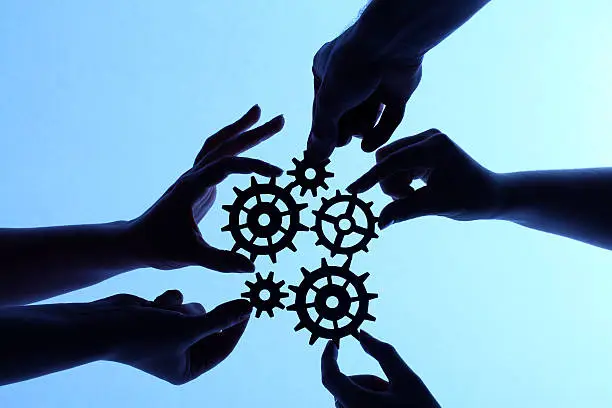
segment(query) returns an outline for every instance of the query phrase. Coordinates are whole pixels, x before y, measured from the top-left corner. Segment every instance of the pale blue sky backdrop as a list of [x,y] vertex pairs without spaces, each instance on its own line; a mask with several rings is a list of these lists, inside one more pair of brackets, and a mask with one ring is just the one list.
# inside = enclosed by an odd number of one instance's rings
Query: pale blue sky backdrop
[[[289,170],[292,156],[301,155],[309,129],[312,95],[311,60],[318,47],[348,26],[365,3],[361,0],[157,1],[1,0],[0,11],[0,226],[25,227],[102,222],[133,218],[147,208],[189,166],[205,138],[259,102],[265,119],[284,112],[287,123],[284,132],[249,153]],[[377,322],[364,324],[367,330],[394,344],[445,407],[602,407],[612,405],[609,375],[612,365],[612,254],[594,247],[501,222],[462,223],[430,217],[391,227],[354,262],[355,273],[371,272],[368,289],[381,295],[371,303]],[[394,137],[406,136],[434,127],[442,129],[475,158],[494,171],[610,166],[612,73],[612,3],[606,0],[575,1],[559,0],[495,1],[425,58],[423,82],[408,105],[406,118]],[[0,388],[0,407],[83,407],[332,407],[332,400],[320,383],[319,360],[324,341],[308,346],[307,332],[293,333],[296,315],[286,312],[273,319],[253,319],[237,349],[223,364],[189,384],[178,388],[128,367],[103,362]],[[187,300],[202,302],[207,308],[240,295],[245,276],[217,274],[197,267],[174,271],[138,270],[52,301],[88,301],[123,292],[151,298],[172,287],[183,291]],[[299,267],[315,268],[325,253],[309,233],[297,238],[298,253],[282,252],[277,265],[258,259],[257,268],[264,273],[272,269],[289,283],[299,283]],[[334,153],[332,188],[343,188],[374,163],[353,144]],[[230,235],[219,231],[227,219],[220,206],[233,201],[232,185],[247,186],[249,177],[233,176],[221,188],[218,203],[201,226],[206,236],[218,246],[232,247]],[[351,339],[340,350],[340,365],[346,373],[381,372]],[[365,195],[376,202],[378,212],[387,201],[378,188]]]

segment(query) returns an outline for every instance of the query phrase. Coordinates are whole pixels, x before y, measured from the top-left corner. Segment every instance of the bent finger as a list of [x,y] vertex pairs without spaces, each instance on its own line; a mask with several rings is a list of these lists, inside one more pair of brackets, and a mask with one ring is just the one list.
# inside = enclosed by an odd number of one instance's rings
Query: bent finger
[[382,229],[386,228],[393,224],[428,215],[437,215],[440,211],[440,202],[435,194],[427,187],[423,187],[406,196],[406,197],[393,202],[384,207],[379,216],[379,227]]
[[405,137],[395,141],[377,150],[376,155],[377,161],[381,161],[390,155],[404,148],[409,146],[423,141],[428,139],[433,136],[442,133],[437,129],[430,129],[416,135]]
[[329,340],[323,352],[321,362],[321,368],[322,382],[324,386],[334,397],[340,403],[345,406],[352,406],[352,402],[359,401],[365,391],[355,384],[344,374],[340,370],[337,361],[338,350],[335,344]]
[[414,374],[392,345],[381,341],[375,338],[361,329],[359,339],[361,345],[365,352],[377,360],[385,374],[391,383],[401,381],[405,378],[407,374],[412,375]]
[[252,273],[255,269],[253,262],[243,255],[232,251],[223,250],[206,245],[203,245],[195,256],[195,263],[203,267],[220,272],[229,273],[233,272],[238,273]]
[[255,173],[265,177],[278,177],[284,172],[278,167],[258,159],[239,157],[230,157],[222,159],[207,166],[197,171],[194,176],[194,184],[201,188],[206,188],[218,184],[231,174],[246,174]]
[[364,134],[361,147],[364,152],[373,152],[388,141],[402,121],[405,113],[406,101],[402,101],[398,103],[386,105],[378,124],[368,132]]

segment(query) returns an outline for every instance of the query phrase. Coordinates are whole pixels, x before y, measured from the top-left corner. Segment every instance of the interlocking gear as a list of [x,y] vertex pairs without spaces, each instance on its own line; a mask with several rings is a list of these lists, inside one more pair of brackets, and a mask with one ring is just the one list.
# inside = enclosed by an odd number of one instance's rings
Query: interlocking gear
[[[289,289],[295,293],[295,303],[287,307],[287,310],[295,311],[300,321],[293,330],[298,331],[304,327],[312,333],[308,344],[312,345],[320,338],[330,339],[339,347],[340,339],[349,335],[358,336],[358,329],[365,320],[373,321],[377,320],[368,311],[369,301],[378,297],[377,294],[367,292],[364,283],[370,273],[365,273],[359,276],[350,271],[350,259],[347,260],[343,266],[329,266],[324,258],[322,259],[320,268],[312,272],[301,268],[304,278],[298,287],[290,285]],[[331,322],[331,327],[322,326],[323,320]],[[310,292],[314,292],[314,300],[308,301]],[[317,317],[313,318],[309,310],[312,308]],[[348,319],[348,323],[341,325],[340,321]],[[336,305],[330,305],[330,301],[335,301]],[[320,281],[324,282],[323,286],[318,286]],[[353,306],[356,302],[356,310],[353,311]],[[351,294],[350,288],[354,291],[355,295]],[[338,279],[344,283],[337,283]]]
[[[328,158],[322,162],[318,162],[308,158],[306,152],[304,152],[304,159],[300,161],[296,157],[291,160],[297,168],[287,171],[287,175],[293,176],[296,179],[288,185],[287,189],[292,190],[295,186],[300,187],[300,196],[304,196],[309,189],[314,198],[317,196],[317,189],[322,188],[328,191],[329,187],[324,179],[334,177],[334,174],[326,170],[326,166],[331,162]],[[312,172],[312,176],[308,175],[310,169]]]
[[[322,245],[330,251],[333,258],[338,253],[349,257],[360,251],[368,252],[367,244],[374,238],[378,237],[375,231],[378,218],[374,216],[371,209],[373,202],[366,203],[353,194],[348,194],[342,195],[338,189],[335,196],[330,199],[322,198],[322,205],[318,210],[314,210],[313,213],[316,217],[315,224],[311,229],[317,234],[318,239],[315,244]],[[324,233],[323,222],[332,223],[335,233],[335,237],[333,241]],[[332,215],[330,210],[334,207],[343,203],[347,204],[346,210],[339,215]],[[342,245],[345,238],[355,235],[361,235],[361,237],[355,244],[344,246]],[[365,225],[359,225],[358,221],[355,214],[356,207],[362,212],[365,218]]]
[[[255,310],[256,312],[255,317],[259,318],[264,310],[270,317],[274,317],[273,309],[276,307],[280,309],[285,309],[285,307],[282,303],[282,299],[288,297],[289,294],[281,290],[285,283],[284,280],[278,282],[274,282],[274,272],[269,272],[268,276],[264,279],[261,274],[257,272],[255,282],[246,281],[245,284],[250,290],[241,294],[241,297],[249,299],[249,301]],[[263,299],[262,294],[267,292],[268,296]]]
[[[250,186],[243,191],[235,187],[236,199],[232,205],[223,205],[223,209],[229,212],[229,222],[221,231],[230,231],[235,241],[232,251],[244,250],[250,253],[250,260],[254,262],[259,255],[268,255],[273,263],[277,262],[276,254],[286,248],[296,253],[297,249],[292,242],[299,231],[308,231],[308,227],[300,223],[300,211],[306,208],[308,204],[298,204],[288,191],[277,185],[275,178],[271,178],[269,183],[259,184],[256,179],[252,177]],[[245,235],[245,229],[252,235],[249,239]],[[265,240],[265,244],[259,244],[257,240]],[[263,201],[267,197],[271,197],[271,201]],[[246,206],[252,201],[254,201],[251,207]],[[284,219],[289,222],[284,226]],[[281,236],[275,240],[275,235]],[[244,214],[243,221],[240,220]]]

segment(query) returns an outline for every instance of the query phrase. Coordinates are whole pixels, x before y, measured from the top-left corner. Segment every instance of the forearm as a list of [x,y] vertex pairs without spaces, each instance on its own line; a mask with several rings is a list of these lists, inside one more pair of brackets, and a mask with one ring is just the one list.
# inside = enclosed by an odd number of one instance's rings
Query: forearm
[[404,63],[408,65],[418,63],[424,54],[447,37],[467,21],[489,2],[489,0],[375,0],[370,3],[356,23],[347,31],[346,36],[356,46],[360,48],[362,53],[366,53],[376,59],[383,58]]
[[500,175],[503,194],[502,205],[498,218],[514,222],[527,227],[575,239],[607,249],[612,249],[612,168],[525,172]]
[[80,326],[78,322],[83,320],[69,316],[61,311],[64,305],[43,305],[41,306],[25,306],[0,309],[0,349],[2,354],[0,358],[0,385],[22,381],[100,360],[105,359],[107,351],[104,344],[98,344],[95,336],[91,335],[92,331],[84,325]]
[[95,284],[123,272],[144,266],[138,261],[131,243],[130,233],[125,222],[106,224],[24,229],[0,229],[0,305],[15,305],[33,302]]

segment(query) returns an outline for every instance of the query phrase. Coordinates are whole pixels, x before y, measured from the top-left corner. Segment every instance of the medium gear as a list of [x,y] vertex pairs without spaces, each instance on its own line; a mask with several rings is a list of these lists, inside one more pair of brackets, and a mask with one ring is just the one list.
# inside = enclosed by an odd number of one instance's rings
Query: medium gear
[[[255,317],[259,318],[264,310],[270,317],[274,317],[273,309],[277,307],[280,309],[285,309],[285,307],[282,303],[282,299],[288,297],[290,294],[280,291],[285,284],[284,279],[278,282],[274,282],[274,272],[269,272],[268,276],[263,280],[261,273],[257,272],[255,282],[246,281],[245,284],[250,290],[241,294],[241,297],[249,299],[250,303],[256,311]],[[266,299],[262,298],[262,292],[267,291],[269,296]]]
[[[293,176],[296,179],[288,185],[287,189],[292,190],[295,186],[300,187],[300,196],[304,196],[309,189],[314,197],[317,197],[317,189],[322,188],[328,191],[329,187],[324,179],[334,177],[334,174],[326,170],[326,166],[331,162],[328,158],[322,162],[317,162],[308,158],[306,152],[304,152],[304,159],[300,161],[299,159],[293,157],[292,161],[296,167],[295,169],[287,171],[287,175]],[[307,173],[310,170],[314,171],[313,176],[309,177]]]
[[[294,327],[295,331],[305,328],[312,333],[308,344],[313,345],[320,338],[330,339],[339,347],[340,339],[349,335],[358,336],[358,329],[365,320],[373,321],[377,320],[368,311],[369,301],[378,297],[377,294],[367,292],[364,283],[370,273],[365,273],[359,276],[350,271],[350,259],[342,266],[329,266],[324,258],[322,259],[320,268],[312,272],[301,268],[304,278],[298,287],[290,285],[289,289],[295,293],[295,303],[287,307],[287,310],[296,311],[300,322]],[[314,301],[307,301],[309,293],[314,291]],[[323,320],[330,321],[332,327],[323,327]],[[308,309],[314,308],[317,318],[313,318]],[[355,312],[351,310],[353,303],[358,304]],[[328,302],[335,299],[336,305],[332,307]],[[339,322],[346,319],[350,320],[345,324],[341,326]],[[356,294],[352,296],[349,290],[350,285]],[[334,282],[342,279],[345,283],[339,284]],[[325,283],[321,286],[316,285],[321,281]]]
[[[318,210],[314,210],[313,213],[316,217],[315,224],[311,229],[317,234],[318,239],[315,245],[322,245],[330,250],[332,258],[337,254],[347,255],[349,258],[354,254],[360,251],[368,252],[367,244],[374,238],[378,238],[375,229],[378,218],[374,216],[371,208],[374,203],[370,202],[367,203],[360,199],[354,194],[350,194],[342,195],[338,189],[335,196],[330,199],[322,198],[322,205]],[[323,228],[323,222],[327,222],[333,225],[336,235],[333,241],[325,235]],[[348,203],[345,212],[339,215],[334,215],[330,214],[330,209],[335,206],[342,203]],[[356,244],[344,246],[342,244],[345,238],[354,234],[362,236]],[[363,226],[359,225],[354,214],[356,207],[364,214],[367,225]]]
[[[269,183],[259,184],[256,179],[252,177],[250,186],[243,191],[235,187],[236,199],[232,205],[223,205],[223,209],[229,212],[229,222],[221,231],[230,231],[235,241],[232,251],[242,249],[250,253],[250,258],[253,262],[259,255],[268,255],[273,263],[277,261],[276,254],[286,248],[298,251],[292,242],[298,231],[307,231],[308,227],[300,223],[300,211],[306,208],[307,204],[298,204],[288,191],[277,185],[275,178],[271,178]],[[248,230],[252,234],[250,238],[245,237],[244,230]],[[252,199],[256,201],[251,207],[247,207],[248,202]],[[272,196],[271,201],[264,201],[264,196]],[[288,222],[287,227],[282,225],[287,216]],[[256,243],[260,239],[265,241],[264,245]],[[274,238],[276,234],[282,235],[275,242]],[[241,216],[244,212],[244,222],[241,222]],[[267,218],[268,222],[264,222],[261,218]],[[279,208],[281,203],[286,209]]]

